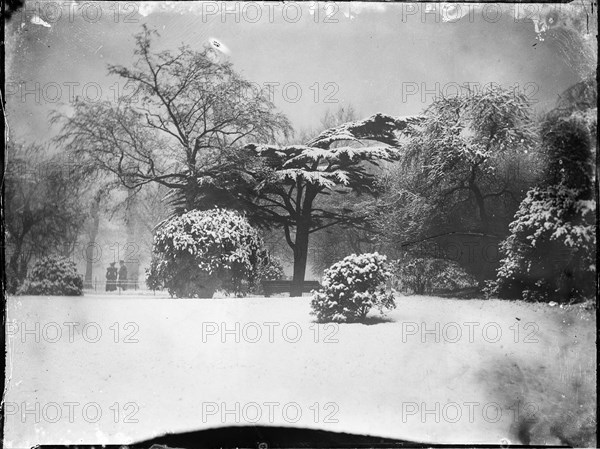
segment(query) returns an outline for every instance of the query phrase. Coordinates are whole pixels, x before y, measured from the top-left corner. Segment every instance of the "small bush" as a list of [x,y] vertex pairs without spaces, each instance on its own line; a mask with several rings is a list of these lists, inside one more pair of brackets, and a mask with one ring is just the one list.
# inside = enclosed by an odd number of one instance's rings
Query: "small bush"
[[16,294],[23,295],[44,295],[67,296],[78,296],[83,294],[83,281],[77,272],[75,263],[67,259],[63,258],[50,256],[42,259],[35,264],[30,274],[18,290]]
[[396,260],[393,264],[393,276],[395,281],[404,292],[410,291],[415,294],[422,294],[434,291],[446,290],[447,291],[468,288],[477,286],[477,281],[470,275],[456,262],[442,259],[428,258],[409,257],[401,260]]
[[391,274],[386,267],[386,257],[377,253],[368,253],[359,255],[353,254],[334,264],[325,271],[321,290],[313,292],[313,297],[311,304],[313,310],[311,314],[316,315],[319,321],[327,321],[350,322],[364,320],[373,306],[377,307],[383,315],[383,308],[392,309],[396,307],[392,293],[385,292],[385,283]]
[[284,271],[283,266],[279,258],[266,255],[264,263],[261,264],[258,270],[257,276],[259,280],[276,280],[283,279],[284,275]]
[[154,254],[150,263],[150,267],[146,269],[146,283],[147,287],[151,290],[160,290],[164,288],[164,284],[163,280],[159,274],[158,268],[160,261]]
[[270,281],[283,279],[285,277],[283,266],[280,259],[272,256],[266,251],[264,251],[260,258],[258,266],[256,271],[256,275],[249,284],[249,291],[254,294],[264,294],[261,281]]

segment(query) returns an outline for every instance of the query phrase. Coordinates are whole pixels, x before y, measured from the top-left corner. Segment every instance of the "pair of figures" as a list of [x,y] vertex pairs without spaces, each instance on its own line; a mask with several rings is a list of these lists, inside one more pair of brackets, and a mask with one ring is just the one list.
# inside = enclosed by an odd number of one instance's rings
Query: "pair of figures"
[[125,291],[127,287],[127,269],[123,260],[120,260],[120,267],[118,270],[115,266],[115,262],[111,263],[107,269],[106,278],[107,279],[106,286],[106,291],[116,291],[118,287]]

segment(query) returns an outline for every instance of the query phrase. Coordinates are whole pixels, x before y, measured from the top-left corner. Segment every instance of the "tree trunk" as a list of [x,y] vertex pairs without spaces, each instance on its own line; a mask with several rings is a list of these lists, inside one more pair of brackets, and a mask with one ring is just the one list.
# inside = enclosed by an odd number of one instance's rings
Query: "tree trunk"
[[10,259],[9,266],[16,276],[17,273],[18,275],[19,267],[19,259],[21,255],[22,245],[22,239],[18,239]]
[[489,230],[489,218],[486,211],[484,198],[478,186],[474,183],[470,183],[470,188],[474,195],[479,210],[480,218],[482,226],[482,232],[486,234]]
[[135,207],[135,202],[136,200],[134,191],[130,190],[128,192],[128,197],[126,215],[126,227],[127,241],[124,250],[124,257],[127,270],[127,276],[128,288],[137,289],[138,285],[139,269],[139,246],[136,240],[136,229],[137,219]]
[[84,286],[87,288],[92,288],[93,270],[93,263],[95,243],[99,228],[99,222],[100,218],[99,213],[100,199],[101,201],[100,193],[97,193],[92,202],[90,210],[91,222],[91,226],[89,230],[89,234],[90,240],[87,244],[86,249],[86,267],[84,281]]
[[21,282],[25,279],[21,278],[20,266],[19,262],[21,257],[23,240],[23,236],[17,240],[14,250],[12,254],[8,265],[10,269],[7,274],[7,288],[9,293],[14,294]]
[[309,238],[309,226],[308,222],[299,221],[296,229],[296,233],[294,251],[294,259],[293,278],[290,295],[292,297],[302,296],[302,291],[306,268],[308,252]]

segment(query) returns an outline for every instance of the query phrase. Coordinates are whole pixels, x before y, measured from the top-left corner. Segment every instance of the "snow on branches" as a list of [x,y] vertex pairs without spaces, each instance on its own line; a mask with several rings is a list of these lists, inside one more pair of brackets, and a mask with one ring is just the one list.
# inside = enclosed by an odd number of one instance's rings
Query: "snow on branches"
[[340,126],[326,130],[314,139],[308,143],[308,146],[326,149],[330,147],[332,143],[339,141],[350,141],[373,140],[393,146],[399,145],[398,133],[408,132],[411,126],[418,125],[423,118],[418,116],[400,117],[393,117],[382,113],[378,113],[370,117],[359,121],[346,123]]

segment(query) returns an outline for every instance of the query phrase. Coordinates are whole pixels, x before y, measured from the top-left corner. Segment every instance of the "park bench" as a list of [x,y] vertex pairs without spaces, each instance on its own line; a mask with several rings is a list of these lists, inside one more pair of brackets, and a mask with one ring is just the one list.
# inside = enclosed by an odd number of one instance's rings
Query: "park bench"
[[[275,293],[279,293],[290,292],[292,285],[292,280],[277,280],[273,281],[261,281],[265,296],[268,297]],[[312,290],[317,290],[321,288],[320,282],[316,281],[306,281],[306,279],[303,283],[302,293],[310,292]]]

